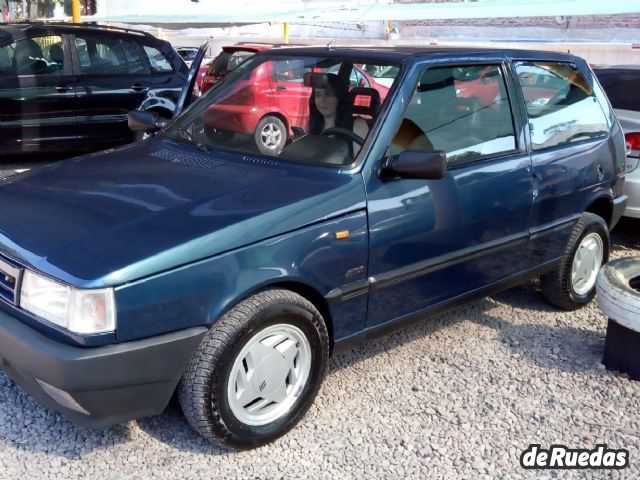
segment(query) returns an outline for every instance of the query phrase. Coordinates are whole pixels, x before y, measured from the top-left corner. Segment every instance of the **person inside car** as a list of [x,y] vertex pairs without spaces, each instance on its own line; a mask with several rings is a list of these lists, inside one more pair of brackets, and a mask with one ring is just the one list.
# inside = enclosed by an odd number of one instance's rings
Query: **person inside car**
[[[349,98],[349,86],[347,82],[343,82],[336,74],[325,74],[326,82],[314,82],[310,99],[310,119],[308,133],[318,135],[328,130],[336,128],[343,129],[353,133],[362,139],[366,138],[369,128],[365,120],[359,117],[353,118],[353,106]],[[358,153],[360,146],[354,140],[353,145],[353,156]]]

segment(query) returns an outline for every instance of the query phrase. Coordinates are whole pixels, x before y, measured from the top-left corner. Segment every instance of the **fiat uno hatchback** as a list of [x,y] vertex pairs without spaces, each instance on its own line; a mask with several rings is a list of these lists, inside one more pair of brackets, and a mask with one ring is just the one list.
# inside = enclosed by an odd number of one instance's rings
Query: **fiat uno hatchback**
[[[45,405],[82,425],[104,426],[162,412],[176,390],[187,420],[205,438],[233,447],[254,447],[284,434],[304,416],[324,379],[330,355],[375,335],[539,276],[543,295],[560,309],[576,309],[593,299],[596,276],[609,251],[609,233],[624,209],[625,146],[622,131],[603,92],[585,62],[573,56],[546,52],[424,48],[360,49],[327,47],[282,49],[259,53],[233,71],[168,125],[148,112],[137,112],[129,118],[133,128],[162,131],[138,144],[70,160],[4,179],[0,189],[0,359],[7,374]],[[255,94],[247,80],[268,63],[285,77],[299,78],[309,95],[298,105],[305,118],[278,155],[260,155],[251,135],[227,137],[208,128],[235,97]],[[397,74],[383,103],[376,88],[348,86],[355,65],[395,69]],[[463,84],[482,70],[484,81],[494,83],[491,101],[473,98]]]

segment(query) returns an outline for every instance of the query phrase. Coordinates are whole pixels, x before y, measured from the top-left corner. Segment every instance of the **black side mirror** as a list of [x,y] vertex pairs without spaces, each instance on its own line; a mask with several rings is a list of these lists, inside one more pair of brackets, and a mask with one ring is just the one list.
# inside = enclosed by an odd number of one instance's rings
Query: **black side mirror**
[[137,110],[128,112],[128,126],[132,131],[147,133],[152,133],[166,127],[170,124],[170,121],[161,117],[155,113]]
[[391,157],[384,167],[382,172],[386,177],[393,176],[398,176],[402,178],[413,179],[435,180],[444,178],[447,174],[446,163],[446,153],[443,151],[416,151],[408,150],[400,153],[399,155]]

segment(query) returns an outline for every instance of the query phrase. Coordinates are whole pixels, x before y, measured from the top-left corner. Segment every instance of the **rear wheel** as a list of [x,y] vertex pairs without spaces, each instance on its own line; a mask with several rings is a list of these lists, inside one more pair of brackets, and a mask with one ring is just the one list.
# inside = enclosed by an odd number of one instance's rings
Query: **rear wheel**
[[595,287],[598,273],[602,265],[608,261],[610,240],[607,224],[601,217],[592,213],[584,213],[575,225],[570,237],[561,263],[557,269],[541,277],[541,286],[543,295],[549,303],[565,310],[574,310],[590,302],[595,294]]
[[321,315],[313,305],[301,296],[289,291],[280,289],[261,292],[240,303],[221,318],[211,329],[196,352],[179,385],[179,400],[188,421],[203,436],[222,445],[239,448],[254,447],[271,441],[287,432],[301,419],[310,406],[326,373],[329,349],[327,330]]
[[279,154],[285,145],[287,140],[287,129],[283,121],[275,116],[269,115],[260,120],[254,134],[254,140],[259,151],[264,154],[271,155],[275,155]]

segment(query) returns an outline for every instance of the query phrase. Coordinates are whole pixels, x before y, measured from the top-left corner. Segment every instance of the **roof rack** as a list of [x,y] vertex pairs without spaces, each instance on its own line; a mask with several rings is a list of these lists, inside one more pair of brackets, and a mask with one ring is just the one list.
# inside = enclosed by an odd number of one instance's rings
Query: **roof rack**
[[156,38],[153,35],[145,31],[107,25],[102,25],[96,22],[73,23],[61,21],[41,21],[17,22],[2,23],[1,26],[23,26],[27,28],[38,26],[48,26],[46,25],[61,26],[74,28],[90,27],[94,27],[107,30],[121,31],[141,35],[152,38]]

